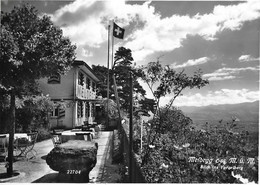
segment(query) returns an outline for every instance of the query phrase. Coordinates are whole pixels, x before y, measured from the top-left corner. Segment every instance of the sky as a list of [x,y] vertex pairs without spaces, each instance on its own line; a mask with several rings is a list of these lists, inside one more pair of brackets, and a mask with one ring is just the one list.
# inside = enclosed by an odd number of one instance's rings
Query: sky
[[[7,12],[23,3],[30,3],[38,9],[40,15],[47,14],[55,24],[63,30],[64,36],[69,37],[72,43],[77,45],[77,59],[83,60],[90,65],[107,65],[108,26],[109,20],[113,20],[121,27],[125,29],[124,39],[114,39],[114,50],[121,46],[131,49],[134,60],[137,66],[145,65],[149,62],[153,62],[159,59],[162,65],[169,65],[177,71],[184,69],[186,74],[191,75],[200,68],[203,72],[203,78],[209,80],[209,85],[200,89],[186,89],[180,97],[175,100],[173,106],[201,106],[223,104],[230,104],[259,101],[259,89],[260,17],[260,0],[240,1],[134,1],[114,0],[94,1],[88,0],[60,1],[19,1],[1,0],[1,10]],[[173,96],[168,95],[161,99],[161,105],[165,105]],[[147,97],[152,98],[151,93],[144,83],[140,81],[147,93]]]

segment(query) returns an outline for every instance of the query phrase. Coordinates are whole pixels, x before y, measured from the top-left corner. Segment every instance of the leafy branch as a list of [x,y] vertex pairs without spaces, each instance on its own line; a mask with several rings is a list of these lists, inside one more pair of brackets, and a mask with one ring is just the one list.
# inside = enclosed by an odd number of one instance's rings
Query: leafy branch
[[[151,62],[146,66],[142,66],[139,70],[143,72],[141,77],[143,81],[147,84],[155,100],[156,104],[156,111],[154,116],[154,120],[152,122],[150,132],[148,135],[148,141],[150,145],[153,145],[157,138],[159,138],[162,133],[161,128],[161,124],[162,126],[164,118],[168,112],[171,108],[176,98],[180,96],[184,89],[188,88],[192,89],[193,88],[200,88],[208,84],[208,80],[202,79],[202,71],[200,70],[196,71],[193,76],[189,77],[184,73],[184,69],[179,72],[176,71],[168,65],[162,66],[160,62],[158,57],[156,62]],[[172,97],[166,106],[166,110],[162,113],[160,109],[160,99],[166,96],[171,95]],[[149,156],[150,149],[148,148],[145,156]]]

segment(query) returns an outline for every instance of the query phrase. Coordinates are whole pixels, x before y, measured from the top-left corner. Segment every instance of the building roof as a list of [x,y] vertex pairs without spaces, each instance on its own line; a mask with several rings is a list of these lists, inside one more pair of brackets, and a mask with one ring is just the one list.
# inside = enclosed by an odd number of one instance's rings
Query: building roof
[[75,66],[80,66],[84,68],[85,68],[85,70],[89,72],[89,74],[93,79],[94,80],[97,82],[101,81],[99,79],[95,74],[91,67],[85,62],[81,60],[75,60],[72,65]]

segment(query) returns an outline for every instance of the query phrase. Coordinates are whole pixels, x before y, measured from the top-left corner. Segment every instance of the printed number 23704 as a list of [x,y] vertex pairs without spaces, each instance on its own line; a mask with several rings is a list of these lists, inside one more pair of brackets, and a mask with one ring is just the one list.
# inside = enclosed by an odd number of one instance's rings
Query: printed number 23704
[[81,170],[67,170],[67,174],[81,174]]

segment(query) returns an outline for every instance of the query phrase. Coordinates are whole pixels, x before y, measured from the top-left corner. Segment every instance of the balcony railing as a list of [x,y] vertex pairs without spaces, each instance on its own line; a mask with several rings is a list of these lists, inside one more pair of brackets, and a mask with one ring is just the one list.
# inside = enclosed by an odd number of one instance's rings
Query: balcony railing
[[76,97],[82,99],[96,99],[96,92],[93,91],[89,89],[87,89],[83,86],[77,85]]

